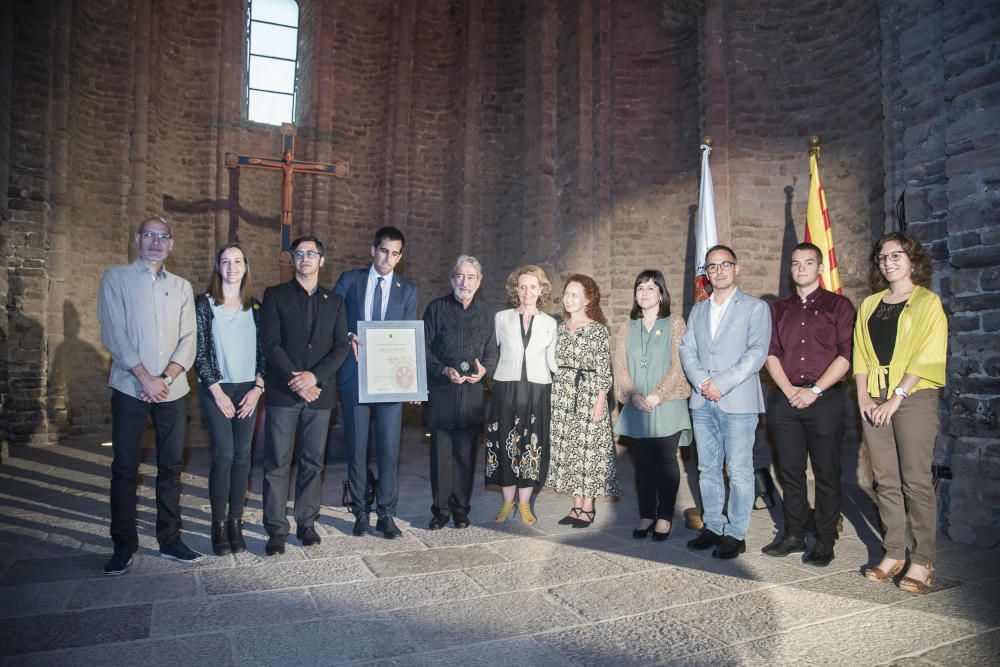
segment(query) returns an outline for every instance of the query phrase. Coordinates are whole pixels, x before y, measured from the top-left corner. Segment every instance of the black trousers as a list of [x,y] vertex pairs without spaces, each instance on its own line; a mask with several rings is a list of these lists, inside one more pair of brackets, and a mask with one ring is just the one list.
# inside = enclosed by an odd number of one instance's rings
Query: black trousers
[[680,473],[677,458],[677,450],[681,432],[666,437],[654,438],[638,438],[632,440],[635,457],[635,476],[640,518],[672,520],[680,479]]
[[781,475],[783,492],[782,502],[786,536],[805,537],[809,511],[806,475],[807,457],[811,461],[815,479],[815,519],[817,539],[832,545],[838,536],[837,525],[841,510],[841,441],[843,436],[845,411],[843,385],[839,383],[829,389],[808,408],[800,409],[790,406],[782,391],[775,389],[769,397],[767,419],[778,460],[778,469]]
[[[211,442],[211,464],[209,478],[209,492],[213,522],[242,518],[251,465],[251,446],[256,420],[256,412],[245,418],[234,417],[230,419],[225,417],[218,408],[210,391],[203,385],[199,392],[199,405],[206,423]],[[252,382],[220,384],[222,391],[229,397],[237,411],[244,396],[255,386]]]
[[434,515],[447,517],[453,513],[459,515],[468,515],[470,508],[470,501],[473,490],[478,437],[481,432],[481,427],[454,429],[431,429],[430,470],[433,502],[431,509]]
[[332,409],[314,409],[302,400],[298,405],[289,407],[267,406],[265,446],[263,456],[264,477],[263,486],[263,523],[268,536],[284,538],[288,533],[287,505],[291,466],[297,438],[298,452],[294,510],[297,528],[301,529],[314,524],[320,512],[322,479],[328,430]]
[[113,459],[111,469],[110,499],[111,521],[110,533],[116,550],[126,548],[136,551],[138,547],[137,520],[137,491],[141,441],[147,422],[151,417],[156,437],[156,459],[157,465],[156,488],[156,537],[161,546],[178,538],[181,526],[180,509],[180,476],[183,464],[183,450],[186,428],[187,408],[185,398],[159,403],[147,403],[112,388],[111,404],[112,412],[112,437]]

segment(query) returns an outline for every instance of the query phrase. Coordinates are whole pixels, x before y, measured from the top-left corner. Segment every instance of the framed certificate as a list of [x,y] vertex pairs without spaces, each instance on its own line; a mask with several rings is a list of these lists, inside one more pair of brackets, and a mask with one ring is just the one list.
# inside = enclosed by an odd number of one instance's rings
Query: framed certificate
[[385,402],[426,401],[428,397],[425,352],[424,322],[420,320],[402,320],[398,321],[358,321],[358,335],[363,342],[359,349],[358,388],[359,386],[359,403]]

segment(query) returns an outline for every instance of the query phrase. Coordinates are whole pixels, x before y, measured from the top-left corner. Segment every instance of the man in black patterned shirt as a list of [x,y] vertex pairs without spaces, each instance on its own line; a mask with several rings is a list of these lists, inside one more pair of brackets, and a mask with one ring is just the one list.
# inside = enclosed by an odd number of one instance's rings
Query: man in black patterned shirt
[[456,260],[450,275],[452,293],[432,301],[424,312],[429,398],[423,409],[423,423],[431,429],[431,454],[432,518],[429,524],[431,530],[443,529],[451,517],[456,528],[467,528],[476,460],[476,448],[484,417],[483,380],[495,371],[498,355],[492,309],[486,302],[475,298],[482,276],[481,265],[475,257],[463,255]]

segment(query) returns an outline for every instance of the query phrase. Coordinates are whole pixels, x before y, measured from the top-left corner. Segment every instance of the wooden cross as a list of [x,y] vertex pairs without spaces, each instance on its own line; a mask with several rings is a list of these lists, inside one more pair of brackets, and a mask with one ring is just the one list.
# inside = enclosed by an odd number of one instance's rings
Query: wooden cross
[[289,281],[292,276],[292,266],[290,250],[293,196],[293,175],[297,173],[320,175],[329,175],[345,179],[348,175],[348,163],[328,164],[294,160],[294,139],[296,132],[294,124],[284,122],[281,126],[282,144],[282,156],[281,160],[225,153],[225,166],[230,169],[248,168],[277,170],[282,172],[281,251],[279,262],[281,281]]

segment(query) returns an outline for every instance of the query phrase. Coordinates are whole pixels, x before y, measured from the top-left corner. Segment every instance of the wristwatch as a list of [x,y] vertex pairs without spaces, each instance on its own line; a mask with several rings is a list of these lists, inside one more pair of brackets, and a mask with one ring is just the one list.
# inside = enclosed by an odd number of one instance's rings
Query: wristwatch
[[821,396],[823,394],[823,390],[817,385],[816,386],[815,384],[810,387],[810,391],[817,396]]
[[902,388],[897,386],[893,392],[896,396],[899,396],[904,399],[910,396],[908,392]]
[[259,389],[261,393],[265,393],[265,389],[264,385],[254,383],[254,387]]
[[160,377],[162,378],[167,385],[168,386],[172,385],[174,378],[170,376],[166,373],[163,373]]

